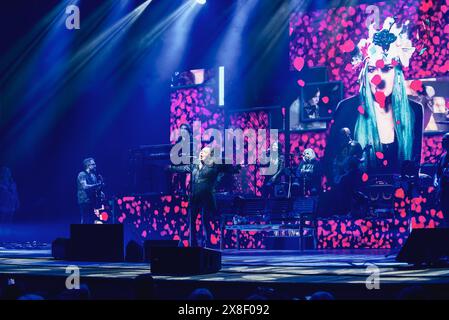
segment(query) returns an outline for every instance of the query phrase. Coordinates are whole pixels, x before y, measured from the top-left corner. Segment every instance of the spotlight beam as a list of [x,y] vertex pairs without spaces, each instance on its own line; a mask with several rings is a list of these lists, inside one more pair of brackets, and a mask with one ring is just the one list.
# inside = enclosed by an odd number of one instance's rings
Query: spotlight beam
[[74,0],[66,0],[53,9],[48,15],[37,24],[27,36],[18,41],[18,42],[0,61],[4,61],[3,65],[0,66],[0,72],[2,76],[0,80],[0,88],[8,82],[9,82],[11,77],[17,75],[17,69],[21,67],[26,59],[37,47],[43,40],[56,26],[60,21],[61,17],[65,14],[65,10],[67,6],[74,3]]
[[219,54],[217,58],[219,64],[225,65],[229,70],[233,70],[234,66],[237,61],[238,56],[241,52],[242,38],[243,31],[247,23],[249,16],[257,4],[259,0],[249,0],[245,1],[239,1],[238,5],[235,9],[235,14],[233,18],[223,41],[220,47]]
[[[29,101],[33,100],[33,95],[44,87],[50,87],[54,90],[44,97],[40,98],[34,106],[33,110],[27,111],[26,115],[19,122],[5,139],[12,139],[20,133],[25,131],[26,124],[35,119],[39,111],[55,96],[64,88],[66,84],[74,78],[95,56],[99,51],[109,45],[126,31],[139,17],[153,0],[147,0],[115,24],[102,33],[80,50],[68,63],[65,61],[57,63],[45,76],[40,79],[39,83],[35,86],[33,91],[25,97],[25,101]],[[39,133],[35,131],[26,131],[23,146],[17,146],[17,148],[25,148],[33,139],[37,139],[39,135],[42,135],[47,125],[40,122],[39,129]],[[42,122],[55,117],[41,114],[39,117]],[[60,109],[59,113],[63,112]]]
[[108,29],[98,36],[82,49],[75,55],[70,64],[78,66],[74,69],[72,71],[68,78],[75,75],[99,52],[105,47],[109,45],[128,30],[131,25],[136,21],[149,5],[153,0],[148,0],[142,4],[130,13]]
[[161,35],[169,29],[178,19],[190,9],[195,3],[189,1],[186,2],[153,28],[146,36],[144,36],[136,46],[129,49],[126,53],[127,57],[128,57],[126,63],[124,63],[121,69],[125,70],[131,67],[136,63],[146,56],[148,51],[151,49],[153,44],[159,39]]

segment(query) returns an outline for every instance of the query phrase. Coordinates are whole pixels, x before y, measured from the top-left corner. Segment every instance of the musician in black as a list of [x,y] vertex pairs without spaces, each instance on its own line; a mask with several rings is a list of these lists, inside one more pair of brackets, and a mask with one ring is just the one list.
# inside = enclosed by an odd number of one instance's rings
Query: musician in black
[[320,108],[319,104],[320,100],[320,96],[321,94],[319,88],[314,89],[316,90],[310,92],[306,92],[309,96],[306,100],[304,104],[303,113],[303,119],[306,120],[310,120],[319,119],[320,117]]
[[[170,166],[170,170],[179,173],[191,173],[191,181],[190,214],[190,246],[206,246],[210,240],[211,230],[210,224],[217,211],[215,196],[215,185],[224,173],[230,173],[235,171],[232,166],[226,165],[214,164],[214,158],[213,149],[205,146],[200,153],[198,164],[193,164],[174,166]],[[198,231],[196,227],[196,218],[199,213],[201,216],[201,226]],[[198,242],[202,240],[202,243]]]
[[78,190],[77,194],[79,207],[80,207],[81,219],[81,224],[92,224],[99,219],[95,214],[95,209],[99,209],[104,198],[104,194],[102,191],[103,184],[102,177],[97,174],[95,160],[92,158],[88,158],[83,161],[84,170],[79,173],[77,179],[77,186]]
[[313,149],[309,148],[305,149],[302,155],[303,160],[300,164],[296,171],[296,178],[294,183],[294,187],[298,190],[300,196],[313,196],[318,194],[321,188],[322,171],[321,169],[320,162],[317,157]]
[[334,184],[338,184],[341,178],[347,171],[347,162],[349,157],[350,151],[350,145],[352,141],[351,132],[349,128],[342,128],[338,137],[338,144],[339,148],[333,161],[332,170],[332,175],[333,181],[330,181]]
[[281,185],[288,182],[290,178],[289,175],[290,174],[285,165],[285,159],[284,155],[278,153],[280,148],[278,142],[273,142],[270,146],[270,153],[277,154],[279,156],[270,156],[270,167],[277,168],[276,172],[270,177],[266,177],[262,191],[263,196],[267,198],[270,197],[275,196],[274,192],[275,193],[274,189],[275,185]]
[[447,133],[443,136],[442,145],[444,151],[438,163],[435,178],[434,184],[438,191],[438,193],[441,209],[443,211],[444,219],[444,227],[449,227],[449,158],[448,154],[449,144],[449,133]]
[[[343,128],[340,132],[340,147],[341,149],[334,161],[332,187],[330,191],[322,195],[318,209],[322,216],[328,215],[327,211],[336,214],[346,215],[351,213],[354,216],[359,215],[367,204],[367,199],[364,194],[360,192],[364,184],[362,179],[363,173],[361,166],[364,160],[364,151],[359,143],[351,138],[349,129]],[[364,149],[369,150],[370,146],[368,144]]]
[[[362,178],[363,173],[360,167],[363,160],[362,158],[354,155],[348,157],[346,164],[347,168],[345,174],[342,175],[337,185],[334,187],[335,205],[336,212],[343,215],[350,214],[354,217],[358,217],[367,211],[363,212],[368,200],[366,196],[360,191],[364,187],[364,182]],[[352,144],[356,143],[354,140]]]

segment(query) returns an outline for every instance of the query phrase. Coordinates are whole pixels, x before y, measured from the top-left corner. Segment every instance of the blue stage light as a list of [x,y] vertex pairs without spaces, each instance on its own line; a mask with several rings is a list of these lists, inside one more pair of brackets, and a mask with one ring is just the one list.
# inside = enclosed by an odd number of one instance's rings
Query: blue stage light
[[196,0],[197,3],[202,5],[206,4],[207,0]]

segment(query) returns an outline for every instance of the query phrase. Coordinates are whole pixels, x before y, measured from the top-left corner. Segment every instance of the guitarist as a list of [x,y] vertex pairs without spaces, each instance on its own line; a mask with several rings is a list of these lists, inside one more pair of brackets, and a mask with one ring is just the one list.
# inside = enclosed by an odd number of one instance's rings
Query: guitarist
[[340,183],[341,178],[351,170],[349,167],[351,166],[350,162],[355,158],[360,164],[365,160],[365,156],[369,156],[369,152],[372,147],[372,144],[367,144],[363,149],[359,142],[352,139],[351,135],[351,131],[347,128],[343,128],[340,132],[340,151],[333,162],[333,181],[336,185]]
[[77,179],[77,186],[78,190],[77,195],[81,216],[81,224],[92,224],[99,220],[99,217],[96,217],[95,210],[101,207],[102,203],[105,199],[105,196],[102,190],[104,184],[101,175],[97,174],[95,160],[92,158],[88,158],[83,161],[84,170],[79,173]]
[[449,227],[449,158],[448,154],[449,144],[449,133],[446,133],[443,137],[442,141],[442,145],[444,152],[441,157],[438,163],[434,181],[434,185],[437,189],[438,196],[444,218],[444,223],[443,227]]
[[347,169],[347,161],[350,155],[350,145],[352,141],[351,132],[349,128],[342,128],[338,137],[338,152],[333,160],[333,170],[332,174],[333,178],[333,183],[338,184],[342,176],[346,173]]

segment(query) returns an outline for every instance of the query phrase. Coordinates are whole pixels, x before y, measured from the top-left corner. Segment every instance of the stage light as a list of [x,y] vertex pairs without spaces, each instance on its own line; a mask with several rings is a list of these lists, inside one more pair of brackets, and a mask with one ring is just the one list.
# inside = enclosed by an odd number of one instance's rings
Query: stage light
[[207,0],[196,0],[197,3],[202,5],[206,4]]
[[225,104],[225,97],[224,93],[225,87],[225,68],[224,66],[220,66],[219,69],[219,106],[224,106]]

